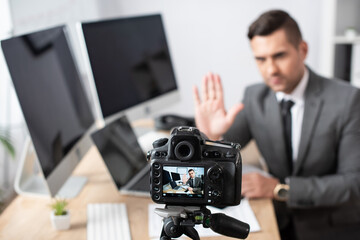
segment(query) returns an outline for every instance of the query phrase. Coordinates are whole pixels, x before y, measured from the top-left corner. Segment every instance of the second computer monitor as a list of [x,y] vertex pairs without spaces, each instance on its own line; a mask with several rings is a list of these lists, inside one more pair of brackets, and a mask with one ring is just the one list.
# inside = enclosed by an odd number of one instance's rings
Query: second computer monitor
[[[162,20],[161,15],[151,15],[149,16],[115,19],[97,22],[86,23],[82,23],[82,29],[99,100],[102,113],[104,118],[112,117],[120,112],[128,111],[137,107],[142,109],[138,110],[135,117],[131,114],[127,116],[131,119],[138,118],[150,113],[156,108],[166,108],[170,102],[178,98],[176,81]],[[168,97],[166,99],[156,102],[159,97]]]
[[179,173],[171,172],[172,180],[175,181],[181,180],[180,175]]

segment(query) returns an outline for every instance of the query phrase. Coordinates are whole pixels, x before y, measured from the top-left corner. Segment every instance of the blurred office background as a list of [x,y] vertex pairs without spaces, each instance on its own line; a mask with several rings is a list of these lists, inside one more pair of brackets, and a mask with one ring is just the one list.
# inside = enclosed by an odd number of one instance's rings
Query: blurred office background
[[[185,0],[181,1],[169,0],[93,0],[0,0],[0,39],[6,38],[63,24],[69,24],[71,41],[84,85],[88,86],[90,80],[86,62],[81,55],[79,43],[76,33],[75,23],[79,21],[89,21],[157,13],[162,14],[172,59],[181,96],[181,102],[164,109],[160,113],[178,113],[188,116],[193,115],[192,93],[191,89],[194,84],[200,85],[203,75],[210,71],[221,74],[223,80],[225,95],[225,103],[228,109],[232,104],[241,100],[245,87],[250,84],[262,81],[255,64],[247,38],[248,25],[261,13],[270,9],[282,9],[287,11],[298,21],[304,38],[309,43],[309,54],[306,62],[315,71],[326,76],[336,76],[344,78],[359,87],[360,75],[360,15],[356,14],[360,7],[360,0],[325,0],[317,1],[275,0],[271,1],[263,0],[244,1],[234,0]],[[13,196],[13,183],[17,165],[19,161],[25,138],[28,133],[1,50],[0,51],[0,128],[8,132],[15,147],[16,155],[14,160],[0,146],[0,201],[5,201]]]

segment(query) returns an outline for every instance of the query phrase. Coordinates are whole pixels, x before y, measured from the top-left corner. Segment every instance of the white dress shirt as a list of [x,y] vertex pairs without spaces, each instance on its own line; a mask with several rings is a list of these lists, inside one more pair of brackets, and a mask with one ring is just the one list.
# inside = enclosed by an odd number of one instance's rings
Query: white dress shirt
[[304,95],[306,87],[308,83],[309,77],[309,71],[305,68],[304,74],[301,80],[291,94],[287,94],[283,92],[277,92],[276,95],[277,100],[279,103],[283,100],[290,100],[295,103],[291,109],[292,131],[292,145],[293,163],[297,160],[301,136],[301,132],[303,120],[304,110]]

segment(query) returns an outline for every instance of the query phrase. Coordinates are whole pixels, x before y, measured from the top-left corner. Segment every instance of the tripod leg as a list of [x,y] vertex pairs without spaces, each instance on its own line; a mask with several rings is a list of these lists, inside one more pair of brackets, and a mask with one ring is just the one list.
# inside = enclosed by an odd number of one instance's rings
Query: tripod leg
[[184,234],[191,238],[191,239],[196,240],[200,240],[200,238],[198,232],[194,229],[196,228],[190,227],[184,227]]

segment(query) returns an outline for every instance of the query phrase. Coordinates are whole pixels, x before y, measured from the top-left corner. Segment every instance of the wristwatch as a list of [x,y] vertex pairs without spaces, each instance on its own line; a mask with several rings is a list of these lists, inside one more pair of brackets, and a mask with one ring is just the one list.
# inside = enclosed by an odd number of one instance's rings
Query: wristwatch
[[273,191],[274,194],[274,198],[279,201],[286,201],[288,199],[289,191],[290,188],[289,185],[285,184],[278,183],[275,187]]

